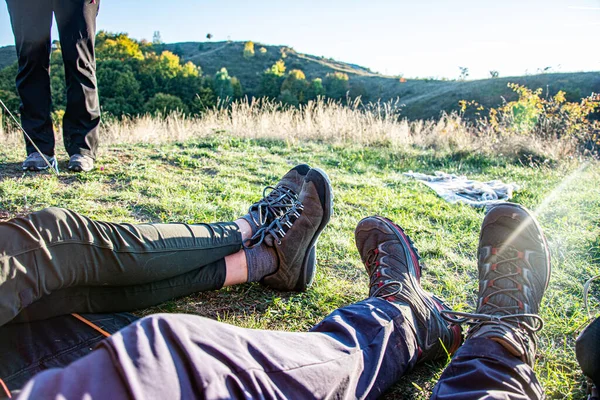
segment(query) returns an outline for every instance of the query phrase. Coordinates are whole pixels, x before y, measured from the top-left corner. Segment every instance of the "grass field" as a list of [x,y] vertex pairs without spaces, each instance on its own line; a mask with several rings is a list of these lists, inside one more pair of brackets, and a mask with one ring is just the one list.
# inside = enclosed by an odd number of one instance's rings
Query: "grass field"
[[[446,203],[425,186],[402,175],[409,170],[428,173],[441,170],[483,180],[500,179],[519,184],[514,201],[536,210],[552,249],[553,275],[541,309],[546,325],[540,336],[540,345],[535,369],[550,398],[584,398],[584,384],[574,357],[574,339],[587,317],[583,308],[582,284],[600,270],[600,163],[575,157],[553,158],[539,162],[523,162],[522,158],[480,150],[442,149],[384,140],[371,140],[367,145],[351,138],[341,142],[320,138],[243,138],[231,127],[176,142],[127,143],[127,128],[105,127],[112,134],[112,143],[103,146],[95,171],[86,175],[63,172],[59,175],[23,173],[20,168],[24,153],[19,140],[9,140],[0,149],[0,218],[5,219],[50,206],[66,207],[94,218],[118,222],[199,222],[233,220],[246,212],[248,206],[259,198],[265,185],[273,184],[292,166],[305,162],[328,171],[335,191],[335,213],[318,246],[318,272],[314,285],[304,294],[277,293],[254,283],[178,299],[138,313],[143,315],[153,312],[181,312],[197,314],[245,327],[305,331],[336,308],[365,298],[367,294],[367,277],[354,245],[353,230],[362,217],[375,214],[386,216],[402,226],[415,241],[425,264],[423,284],[426,289],[441,295],[457,310],[473,310],[477,290],[475,258],[479,229],[485,211]],[[427,398],[445,365],[443,361],[419,367],[399,381],[385,398]],[[66,171],[65,152],[59,154],[61,170]]]

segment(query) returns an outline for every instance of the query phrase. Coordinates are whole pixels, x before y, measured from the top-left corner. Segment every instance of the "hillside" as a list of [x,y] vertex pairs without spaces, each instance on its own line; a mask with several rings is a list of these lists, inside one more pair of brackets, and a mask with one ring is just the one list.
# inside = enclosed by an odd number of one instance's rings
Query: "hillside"
[[[600,72],[572,73],[557,73],[467,81],[447,81],[427,79],[407,79],[402,82],[397,78],[374,73],[367,68],[330,59],[299,53],[289,47],[255,44],[255,56],[250,58],[243,57],[244,42],[183,42],[161,45],[157,50],[165,49],[177,53],[184,61],[191,61],[202,67],[204,75],[213,75],[223,67],[227,68],[229,75],[237,77],[241,82],[245,94],[252,96],[257,94],[260,84],[263,71],[283,57],[287,70],[301,69],[308,79],[323,78],[329,73],[338,71],[348,74],[352,97],[361,95],[365,102],[400,98],[400,103],[404,104],[403,115],[411,119],[436,118],[442,110],[447,112],[458,109],[458,100],[474,100],[487,107],[494,106],[502,103],[503,99],[511,100],[516,98],[515,94],[507,87],[507,83],[512,82],[521,84],[531,88],[544,88],[550,95],[565,89],[569,101],[577,100],[594,92],[600,92]],[[14,46],[0,48],[0,68],[15,61]],[[259,51],[263,46],[266,52]]]
[[17,58],[14,46],[7,46],[3,47],[0,47],[0,69],[2,69],[7,66],[12,64],[12,63],[16,62]]
[[[245,92],[251,95],[255,94],[260,84],[261,74],[284,54],[287,70],[301,69],[308,79],[323,77],[328,73],[338,71],[349,75],[352,94],[362,94],[365,100],[370,101],[394,99],[400,97],[401,103],[405,104],[404,115],[412,119],[437,117],[442,110],[449,111],[458,109],[458,101],[463,99],[474,100],[488,107],[501,104],[503,97],[508,100],[517,98],[507,86],[507,82],[514,82],[533,88],[545,88],[552,94],[559,90],[566,90],[569,100],[576,100],[587,95],[600,92],[600,72],[576,73],[559,73],[467,81],[448,81],[425,79],[407,79],[403,83],[397,78],[374,73],[366,68],[334,60],[299,53],[289,47],[255,44],[256,54],[251,58],[243,58],[244,42],[186,42],[165,45],[165,48],[202,67],[205,74],[212,75],[220,68],[225,67],[231,76],[239,77]],[[257,50],[262,46],[268,51],[263,55]]]

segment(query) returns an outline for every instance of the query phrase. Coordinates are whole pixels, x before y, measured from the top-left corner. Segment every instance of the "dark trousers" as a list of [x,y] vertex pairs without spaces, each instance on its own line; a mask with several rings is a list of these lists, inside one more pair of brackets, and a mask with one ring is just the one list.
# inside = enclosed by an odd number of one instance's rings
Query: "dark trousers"
[[[351,399],[377,398],[415,365],[418,351],[409,313],[402,313],[392,304],[380,299],[371,299],[336,310],[308,333],[279,332],[245,329],[190,315],[161,314],[148,317],[134,323],[100,344],[96,351],[65,368],[46,371],[33,378],[23,389],[23,398],[56,398],[59,394],[67,398],[83,397],[121,399],[203,398],[212,399],[234,398],[247,399],[273,398],[280,399],[330,398]],[[434,389],[433,398],[471,399],[486,398],[538,399],[544,394],[531,369],[497,343],[487,339],[467,340],[455,356]]]
[[[63,135],[65,147],[69,155],[82,154],[95,158],[98,144],[98,129],[100,121],[100,111],[96,78],[95,41],[96,19],[100,0],[7,0],[15,40],[19,66],[16,82],[17,89],[21,99],[20,107],[22,126],[42,152],[47,155],[54,155],[55,142],[51,114],[51,97],[49,67],[51,47],[50,38],[53,12],[57,21],[64,64],[67,95],[67,104],[63,122]],[[25,138],[28,155],[36,151],[33,145]]]
[[169,299],[203,290],[219,289],[225,281],[225,257],[240,250],[242,246],[239,228],[233,223],[224,223],[189,225],[185,224],[117,224],[95,221],[68,210],[57,208],[49,208],[23,217],[0,223],[0,326],[14,319],[18,321],[46,318],[72,312],[108,312],[138,309],[161,303]]

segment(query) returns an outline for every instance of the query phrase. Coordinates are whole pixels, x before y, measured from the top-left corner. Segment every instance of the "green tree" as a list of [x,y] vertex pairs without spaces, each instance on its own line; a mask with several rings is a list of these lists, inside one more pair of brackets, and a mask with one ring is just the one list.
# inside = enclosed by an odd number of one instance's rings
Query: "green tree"
[[100,31],[97,36],[96,41],[96,55],[98,59],[118,59],[124,61],[132,59],[141,60],[145,58],[139,43],[133,39],[129,38],[128,34],[112,34],[102,31]]
[[215,75],[213,83],[213,89],[217,97],[223,101],[230,101],[234,94],[233,86],[230,77],[226,68],[221,68]]
[[255,53],[254,47],[254,43],[251,41],[249,41],[245,43],[243,54],[244,58],[250,58],[254,57]]
[[347,93],[349,90],[349,78],[347,74],[339,72],[332,73],[328,73],[325,78],[324,85],[326,91],[326,95],[331,98],[339,100],[345,98]]
[[152,44],[155,45],[160,45],[164,43],[162,40],[161,36],[160,31],[154,31],[153,36]]
[[277,98],[280,93],[281,85],[284,79],[285,69],[286,71],[285,63],[283,60],[279,60],[264,72],[262,78],[259,93],[261,96],[271,98]]
[[52,98],[52,109],[53,111],[66,109],[66,93],[67,89],[66,87],[64,66],[61,50],[55,50],[51,53],[50,62],[50,78]]
[[267,53],[267,49],[265,47],[261,47],[259,48],[259,52],[261,55],[265,55]]
[[213,89],[205,84],[205,86],[201,87],[195,97],[191,103],[190,108],[190,113],[197,115],[204,113],[205,111],[214,107],[217,105],[217,100],[214,93]]
[[231,77],[231,83],[233,90],[233,98],[235,99],[239,99],[243,97],[243,89],[241,83],[239,79],[235,77]]
[[307,100],[314,100],[318,98],[319,97],[323,97],[326,95],[326,91],[323,85],[322,79],[320,78],[316,78],[311,81],[311,82],[307,92]]
[[295,69],[290,71],[288,75],[283,82],[281,86],[281,91],[280,100],[288,104],[293,105],[304,104],[307,100],[307,93],[309,86],[304,73],[300,69]]
[[160,113],[167,114],[173,112],[188,112],[187,108],[183,102],[179,97],[173,95],[162,93],[157,93],[156,95],[149,99],[146,103],[144,107],[144,111],[148,113]]
[[101,97],[101,103],[103,111],[119,117],[123,115],[134,115],[143,111],[144,98],[141,92],[141,86],[134,73],[130,65],[116,60],[98,60],[97,76],[98,86]]

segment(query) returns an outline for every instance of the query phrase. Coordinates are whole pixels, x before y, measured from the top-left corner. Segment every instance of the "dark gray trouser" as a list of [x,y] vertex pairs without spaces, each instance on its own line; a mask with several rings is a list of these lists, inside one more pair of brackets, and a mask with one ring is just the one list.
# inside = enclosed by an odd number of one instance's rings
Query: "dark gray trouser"
[[[96,77],[95,42],[96,20],[100,0],[7,0],[15,41],[19,67],[16,79],[17,90],[21,99],[21,119],[23,127],[43,153],[54,156],[55,143],[51,115],[51,96],[49,70],[49,60],[51,49],[51,29],[53,12],[57,21],[64,64],[67,95],[67,104],[63,122],[63,135],[65,147],[69,155],[82,154],[95,158],[98,144],[98,128],[100,121],[100,111]],[[26,138],[26,147],[28,155],[36,151],[33,145]]]
[[[414,366],[417,358],[417,343],[411,324],[395,305],[380,299],[371,299],[336,310],[308,333],[297,333],[243,329],[196,316],[178,314],[160,314],[145,318],[127,327],[100,344],[96,351],[65,368],[45,371],[28,382],[19,398],[81,398],[114,399],[135,398],[139,399],[190,398],[223,399],[235,398],[248,399],[270,398],[285,399],[328,398],[377,398]],[[457,354],[435,388],[434,397],[450,397],[454,399],[491,398],[542,398],[542,390],[531,369],[490,339],[469,340]]]
[[181,224],[117,224],[94,221],[68,210],[57,208],[49,208],[24,217],[0,223],[0,325],[5,324],[30,305],[35,318],[45,317],[72,312],[98,312],[140,308],[159,303],[175,296],[188,294],[199,288],[204,290],[220,288],[225,280],[225,265],[222,258],[241,250],[241,235],[235,223],[224,223],[191,225]]
[[544,392],[531,367],[516,357],[512,356],[505,348],[498,343],[489,339],[480,338],[467,340],[463,346],[457,351],[448,367],[444,371],[433,391],[431,399],[458,399],[465,400],[489,398],[496,399],[508,399],[519,400],[540,399],[544,398]]

